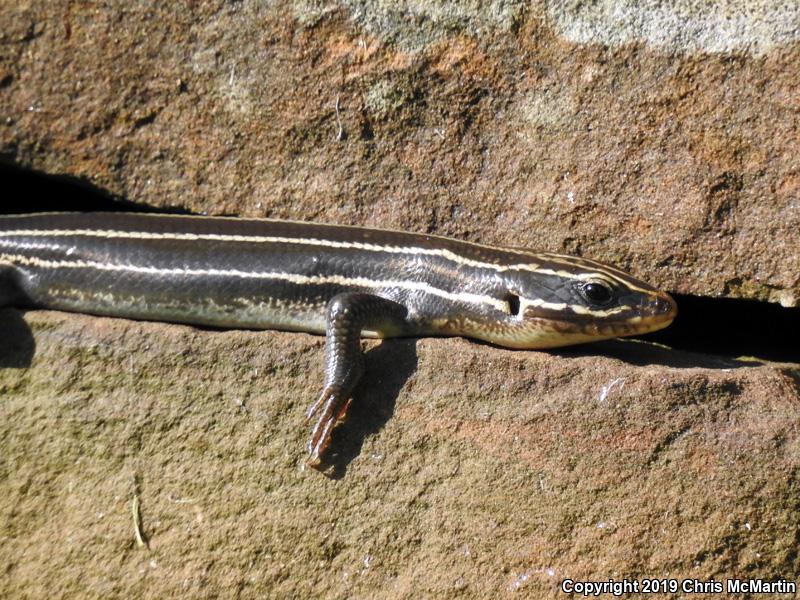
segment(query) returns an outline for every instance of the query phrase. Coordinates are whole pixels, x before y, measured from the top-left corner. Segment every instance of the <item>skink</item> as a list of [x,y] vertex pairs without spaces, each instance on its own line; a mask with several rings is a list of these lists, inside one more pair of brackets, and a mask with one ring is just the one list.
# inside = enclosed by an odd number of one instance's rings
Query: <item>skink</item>
[[308,446],[309,464],[321,469],[334,426],[345,418],[353,389],[363,373],[360,337],[455,335],[480,339],[503,347],[533,349],[548,348],[649,332],[665,327],[677,316],[673,298],[611,266],[583,258],[512,248],[499,248],[430,235],[285,221],[116,213],[51,213],[0,217],[0,305],[36,307],[128,318],[239,328],[295,330],[327,335],[323,391],[307,412],[307,420],[317,415]]

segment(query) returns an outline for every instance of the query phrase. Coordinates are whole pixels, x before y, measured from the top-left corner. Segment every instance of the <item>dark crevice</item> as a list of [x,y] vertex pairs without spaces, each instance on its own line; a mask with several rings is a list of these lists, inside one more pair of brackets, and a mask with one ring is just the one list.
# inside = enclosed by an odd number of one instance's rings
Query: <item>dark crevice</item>
[[679,315],[669,328],[641,337],[642,339],[667,345],[675,349],[707,354],[735,357],[754,357],[773,361],[800,363],[800,345],[797,338],[800,333],[800,308],[784,308],[777,304],[748,300],[718,298],[673,294],[679,308]]
[[57,211],[67,211],[88,212],[92,211],[170,213],[175,214],[189,214],[186,210],[178,209],[156,208],[130,201],[114,195],[100,188],[88,181],[71,175],[51,175],[19,167],[0,156],[0,178],[6,191],[3,200],[0,204],[0,214],[16,214]]
[[151,124],[155,121],[156,117],[156,113],[151,113],[134,121],[133,128],[137,129],[147,125]]
[[[679,307],[679,316],[669,328],[639,338],[669,346],[677,350],[729,357],[754,357],[773,361],[800,363],[800,344],[797,339],[800,332],[800,308],[784,308],[776,304],[747,300],[711,298],[688,295],[673,295]],[[21,168],[0,155],[0,179],[7,191],[4,201],[0,202],[0,214],[7,214],[52,211],[115,211],[189,213],[185,210],[157,208],[131,202],[115,196],[82,179],[71,176],[48,175]],[[512,313],[518,311],[518,298],[509,297],[509,306]]]

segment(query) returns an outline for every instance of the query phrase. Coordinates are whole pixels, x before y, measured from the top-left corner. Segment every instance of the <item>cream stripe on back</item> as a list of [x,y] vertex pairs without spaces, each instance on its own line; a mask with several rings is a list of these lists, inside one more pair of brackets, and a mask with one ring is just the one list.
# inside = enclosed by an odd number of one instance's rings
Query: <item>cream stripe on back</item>
[[[175,240],[184,241],[214,241],[264,244],[275,243],[307,245],[338,249],[349,249],[400,254],[435,256],[449,260],[460,265],[493,270],[500,273],[519,271],[555,276],[573,280],[583,281],[599,274],[605,275],[613,281],[633,290],[648,292],[615,275],[612,268],[606,269],[601,265],[592,264],[588,267],[583,259],[547,253],[526,253],[517,249],[506,249],[487,246],[482,247],[500,251],[522,254],[531,258],[531,262],[503,265],[467,258],[445,248],[423,248],[411,246],[393,246],[362,242],[352,242],[329,240],[317,238],[299,238],[293,237],[223,234],[200,234],[175,232],[165,233],[138,231],[98,230],[90,229],[72,229],[32,230],[19,229],[15,230],[0,231],[0,238],[7,237],[92,237],[106,239]],[[592,270],[585,273],[575,273],[543,267],[537,260],[581,267]]]

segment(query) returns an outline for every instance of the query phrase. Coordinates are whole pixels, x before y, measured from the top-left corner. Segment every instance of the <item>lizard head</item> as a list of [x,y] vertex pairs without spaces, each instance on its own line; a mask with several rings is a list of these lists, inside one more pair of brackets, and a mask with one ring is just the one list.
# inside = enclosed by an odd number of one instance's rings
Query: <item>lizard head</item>
[[531,254],[529,263],[517,263],[503,273],[502,281],[506,290],[504,317],[498,320],[498,330],[484,338],[500,345],[517,348],[548,348],[652,332],[668,326],[677,315],[677,305],[670,296],[614,267],[587,259],[551,254]]

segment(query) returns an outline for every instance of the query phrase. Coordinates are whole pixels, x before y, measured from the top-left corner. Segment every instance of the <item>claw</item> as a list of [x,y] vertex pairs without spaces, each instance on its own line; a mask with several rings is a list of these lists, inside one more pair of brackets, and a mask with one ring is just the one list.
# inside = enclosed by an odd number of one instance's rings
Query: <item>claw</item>
[[306,416],[307,421],[322,408],[321,413],[313,429],[308,444],[309,457],[306,464],[317,469],[322,463],[321,458],[330,443],[333,428],[345,419],[347,411],[351,403],[351,398],[342,400],[340,396],[326,388],[316,402],[308,410]]
[[306,413],[305,419],[307,423],[318,411],[325,402],[326,397],[328,397],[332,393],[325,387],[316,402],[310,406]]
[[327,448],[330,442],[330,434],[334,424],[333,419],[325,419],[322,416],[314,428],[308,447],[309,453],[308,464],[317,469],[321,464],[321,457]]
[[408,311],[403,305],[381,297],[359,292],[345,292],[335,296],[328,301],[326,320],[325,379],[324,389],[318,399],[306,412],[306,422],[319,413],[308,444],[308,466],[322,470],[322,457],[330,443],[332,431],[338,423],[344,421],[351,402],[350,397],[363,372],[363,358],[361,354],[360,337],[365,328],[385,327],[388,323],[401,330],[405,324]]
[[352,402],[352,398],[348,398],[338,410],[334,418],[335,423],[338,424],[342,422],[346,419],[346,414]]

